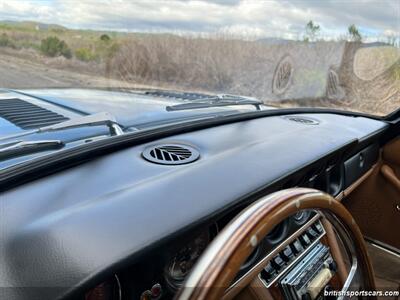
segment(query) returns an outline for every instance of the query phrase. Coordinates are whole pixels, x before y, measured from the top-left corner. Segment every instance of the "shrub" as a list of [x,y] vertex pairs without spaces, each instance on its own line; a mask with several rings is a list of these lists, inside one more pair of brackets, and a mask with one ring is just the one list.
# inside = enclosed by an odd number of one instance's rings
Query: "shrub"
[[72,52],[68,46],[65,42],[58,39],[58,37],[52,36],[45,38],[41,42],[40,50],[47,56],[54,57],[59,56],[63,56],[67,58],[71,58],[72,56]]
[[0,47],[10,47],[15,48],[15,44],[13,42],[8,36],[7,34],[3,33],[0,37]]
[[76,58],[82,61],[89,62],[87,61],[92,61],[97,59],[97,55],[90,49],[88,48],[78,48],[75,52],[75,54]]
[[72,52],[71,50],[64,41],[61,41],[60,46],[60,54],[63,56],[68,59],[72,58]]
[[100,40],[103,41],[107,42],[111,40],[111,39],[107,34],[103,34],[100,36]]

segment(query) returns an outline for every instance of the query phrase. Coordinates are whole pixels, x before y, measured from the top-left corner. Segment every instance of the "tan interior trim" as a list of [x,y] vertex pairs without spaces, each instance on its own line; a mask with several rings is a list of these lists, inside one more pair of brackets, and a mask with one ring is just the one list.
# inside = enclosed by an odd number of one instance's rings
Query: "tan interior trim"
[[400,180],[395,173],[393,169],[389,166],[385,164],[383,164],[380,170],[384,177],[400,192]]
[[257,277],[250,282],[248,286],[247,286],[242,290],[240,292],[234,299],[237,300],[275,300],[275,299],[270,290],[265,288],[262,283],[260,279]]
[[266,289],[261,280],[257,275],[251,283],[250,283],[249,287],[248,287],[251,293],[254,297],[254,299],[263,300],[272,300],[274,299],[272,295],[269,290],[270,289]]
[[346,197],[352,192],[360,185],[371,175],[378,164],[375,164],[363,175],[356,181],[348,187],[343,191],[342,199]]
[[336,194],[335,198],[337,201],[341,202],[344,197],[344,192],[343,191],[341,192],[337,195]]
[[353,191],[360,185],[371,175],[378,164],[375,164],[363,175],[356,181],[343,191],[341,191],[337,196],[336,194],[335,199],[341,202],[341,201]]

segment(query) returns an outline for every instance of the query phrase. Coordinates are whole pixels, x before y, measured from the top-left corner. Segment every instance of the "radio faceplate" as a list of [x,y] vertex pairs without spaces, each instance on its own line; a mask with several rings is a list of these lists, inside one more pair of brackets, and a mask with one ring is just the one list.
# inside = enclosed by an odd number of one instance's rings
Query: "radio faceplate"
[[335,271],[335,264],[328,247],[320,243],[318,243],[298,263],[284,276],[280,282],[280,285],[284,293],[286,299],[316,299],[319,294],[328,283],[333,276]]

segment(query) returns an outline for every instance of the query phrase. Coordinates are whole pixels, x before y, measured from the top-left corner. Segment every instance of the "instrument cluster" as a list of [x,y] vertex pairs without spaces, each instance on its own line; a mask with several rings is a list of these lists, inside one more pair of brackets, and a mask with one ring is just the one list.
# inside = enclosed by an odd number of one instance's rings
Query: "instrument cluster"
[[[164,275],[168,288],[175,293],[182,285],[186,277],[198,259],[218,232],[218,228],[222,228],[226,225],[226,221],[223,220],[211,226],[208,230],[204,231],[197,236],[189,243],[182,248],[171,258],[167,262],[164,269]],[[276,226],[257,247],[242,266],[235,281],[244,275],[278,245],[281,243],[306,223],[316,214],[312,211],[305,210],[299,212]]]

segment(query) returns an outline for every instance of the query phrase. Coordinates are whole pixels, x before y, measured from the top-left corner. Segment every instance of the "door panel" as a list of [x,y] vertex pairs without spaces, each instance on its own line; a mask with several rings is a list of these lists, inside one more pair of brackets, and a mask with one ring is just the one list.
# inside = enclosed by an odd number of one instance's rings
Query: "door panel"
[[369,177],[348,196],[342,201],[353,215],[361,230],[366,237],[382,242],[400,250],[400,166],[400,137],[385,146],[382,152],[381,158]]

